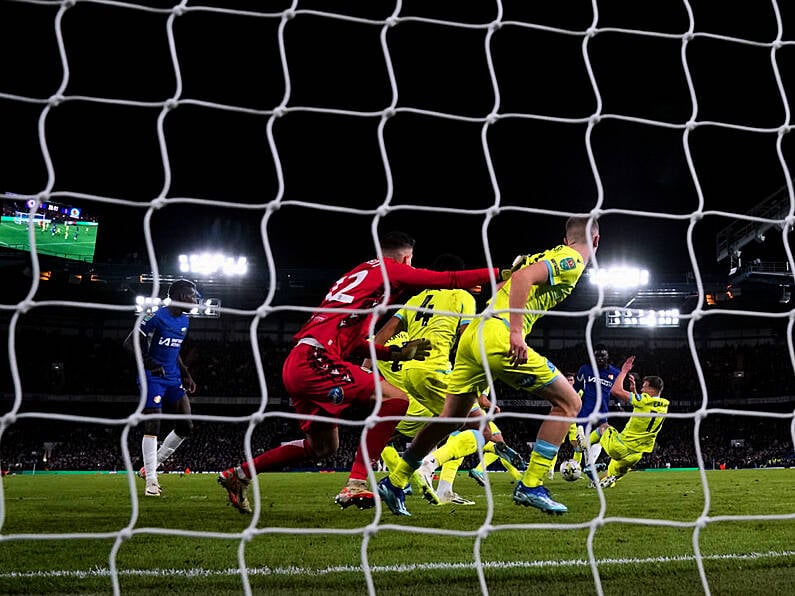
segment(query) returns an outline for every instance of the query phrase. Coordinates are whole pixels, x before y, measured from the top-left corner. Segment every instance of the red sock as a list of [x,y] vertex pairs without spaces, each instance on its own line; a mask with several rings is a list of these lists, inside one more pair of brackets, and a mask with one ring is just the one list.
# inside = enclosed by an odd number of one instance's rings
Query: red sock
[[[255,457],[253,460],[255,467],[255,472],[258,474],[262,472],[276,469],[281,470],[285,465],[313,458],[313,454],[305,440],[301,439],[284,444],[267,451]],[[248,478],[253,477],[249,469],[248,462],[241,463],[241,468]]]
[[[367,432],[366,445],[372,464],[378,460],[382,451],[391,437],[398,420],[382,421],[377,424]],[[379,415],[384,416],[400,416],[405,414],[408,404],[406,400],[393,399],[383,400]],[[367,469],[360,444],[356,452],[349,479],[354,480],[365,480],[367,476]]]

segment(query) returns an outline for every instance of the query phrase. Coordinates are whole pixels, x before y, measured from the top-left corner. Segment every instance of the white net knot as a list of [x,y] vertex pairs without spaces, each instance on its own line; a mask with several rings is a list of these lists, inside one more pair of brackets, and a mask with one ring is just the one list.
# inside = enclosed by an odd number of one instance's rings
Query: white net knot
[[296,15],[296,13],[294,9],[288,9],[283,13],[283,17],[285,20],[289,20],[293,19]]
[[387,216],[390,212],[390,208],[386,205],[382,205],[377,208],[376,213],[379,217],[383,217]]
[[598,31],[595,27],[590,27],[590,28],[586,30],[586,35],[588,38],[592,38],[596,35]]
[[4,428],[8,426],[12,425],[17,421],[16,415],[12,413],[8,413],[0,418],[0,428]]
[[62,6],[66,8],[70,8],[74,6],[75,5],[77,0],[65,0],[62,2]]
[[487,124],[492,125],[496,123],[499,119],[499,114],[492,112],[487,116],[486,120]]
[[164,107],[167,110],[172,110],[178,106],[178,102],[175,98],[171,98],[165,102]]
[[287,114],[287,109],[282,105],[275,107],[273,111],[273,116],[276,118],[280,118]]
[[255,536],[255,530],[249,527],[245,529],[242,533],[242,538],[241,536],[242,541],[246,542],[250,542]]
[[260,318],[264,318],[273,311],[273,310],[272,306],[264,304],[257,308],[257,317]]
[[132,537],[132,530],[129,528],[124,528],[119,531],[118,535],[120,540],[125,541],[129,541]]
[[399,19],[397,17],[391,16],[386,19],[386,23],[388,27],[393,27],[399,23]]
[[64,96],[60,94],[56,94],[49,97],[47,101],[48,105],[55,107],[57,106],[64,101]]
[[501,21],[493,21],[493,22],[489,24],[489,31],[495,31],[500,30],[503,24]]
[[158,210],[166,206],[168,200],[162,197],[159,197],[152,200],[151,204],[151,208],[155,210]]
[[697,222],[703,219],[704,215],[702,211],[696,211],[691,214],[691,220]]
[[594,125],[599,123],[602,117],[598,114],[592,114],[589,118],[589,125]]
[[26,314],[34,305],[33,301],[29,300],[25,300],[17,304],[17,310],[23,314]]
[[390,107],[390,108],[385,109],[382,114],[383,118],[388,119],[390,119],[395,116],[396,112],[395,108]]
[[491,527],[492,526],[486,525],[485,524],[479,528],[477,533],[477,537],[480,539],[486,539],[490,535]]
[[784,224],[788,229],[792,229],[795,224],[795,215],[790,215],[785,218]]
[[693,131],[699,125],[693,120],[689,120],[686,124],[686,129],[689,131]]
[[182,4],[174,6],[171,12],[176,16],[181,16],[185,13],[185,8]]

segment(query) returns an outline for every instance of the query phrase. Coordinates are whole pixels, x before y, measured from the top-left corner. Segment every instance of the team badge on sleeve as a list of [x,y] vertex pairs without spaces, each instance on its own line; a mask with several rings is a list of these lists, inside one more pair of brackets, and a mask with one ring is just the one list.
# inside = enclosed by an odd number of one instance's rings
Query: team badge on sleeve
[[560,265],[561,270],[566,271],[575,269],[576,263],[574,259],[570,257],[561,260]]

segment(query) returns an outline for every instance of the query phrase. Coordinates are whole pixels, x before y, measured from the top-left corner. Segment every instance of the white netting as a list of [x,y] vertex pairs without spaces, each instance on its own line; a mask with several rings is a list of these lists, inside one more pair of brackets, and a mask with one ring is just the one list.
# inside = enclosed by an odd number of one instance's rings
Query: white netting
[[[199,3],[4,0],[0,17],[19,63],[5,66],[11,76],[0,78],[0,97],[6,117],[4,190],[46,200],[79,201],[123,222],[113,229],[125,243],[142,220],[146,254],[154,278],[153,297],[159,293],[160,251],[174,250],[164,238],[185,232],[179,222],[216,207],[257,220],[269,282],[259,309],[223,308],[224,316],[250,320],[251,346],[263,397],[258,411],[247,417],[246,454],[251,460],[253,431],[266,417],[268,388],[256,331],[273,313],[310,313],[313,307],[278,304],[277,270],[298,253],[322,265],[337,244],[357,244],[358,259],[369,256],[386,221],[426,225],[455,249],[466,237],[471,259],[500,265],[519,252],[544,246],[528,235],[558,241],[561,218],[586,213],[601,219],[605,245],[633,226],[639,233],[637,251],[668,251],[686,256],[698,288],[698,306],[687,316],[687,341],[699,379],[702,401],[697,410],[668,416],[692,419],[705,499],[703,514],[693,522],[606,516],[606,497],[599,489],[600,513],[587,524],[531,523],[507,527],[493,526],[494,502],[490,489],[484,524],[474,532],[396,525],[379,505],[373,523],[354,532],[362,537],[361,563],[369,594],[376,592],[367,555],[371,537],[384,529],[475,538],[474,557],[483,594],[490,591],[480,556],[481,540],[502,529],[589,529],[587,552],[597,594],[603,593],[593,542],[595,531],[608,522],[689,528],[704,593],[711,592],[699,547],[702,528],[717,521],[795,519],[795,514],[713,517],[700,445],[699,426],[706,416],[728,414],[792,420],[792,413],[711,408],[694,336],[698,321],[718,316],[786,320],[790,363],[795,368],[792,311],[772,312],[706,310],[702,270],[712,262],[699,251],[699,241],[715,238],[706,222],[728,218],[777,227],[790,272],[795,269],[788,233],[795,221],[795,201],[786,140],[791,131],[792,83],[784,74],[795,44],[785,36],[784,4],[773,0],[749,14],[703,3],[591,3],[555,8],[500,1],[479,8],[404,2],[374,3],[356,9],[315,3]],[[133,307],[36,298],[42,270],[34,252],[29,291],[0,305],[9,314],[8,346],[14,401],[0,420],[0,433],[24,418],[75,420],[72,416],[20,411],[24,394],[14,350],[19,319],[34,309],[67,307],[132,313]],[[1,534],[2,540],[112,538],[109,568],[115,594],[120,592],[116,555],[124,542],[139,533],[214,538],[212,533],[138,527],[139,491],[129,476],[132,515],[121,532],[20,535]],[[254,516],[239,537],[238,563],[246,593],[251,593],[245,547],[253,537],[268,534],[323,534],[335,530],[268,527],[261,514],[259,482],[253,482]],[[789,207],[778,217],[743,216],[750,204],[783,186]],[[547,316],[585,319],[584,339],[591,354],[593,330],[607,308],[601,291],[594,307]],[[132,469],[127,433],[142,420],[139,409],[127,419],[83,418],[87,422],[123,426],[122,447],[128,470]],[[733,167],[745,159],[758,170],[749,174]],[[7,509],[0,493],[0,530]],[[638,155],[648,153],[650,165],[639,167]],[[520,245],[494,241],[513,235]],[[297,213],[304,219],[280,219],[283,213]],[[664,229],[662,243],[650,228]]]

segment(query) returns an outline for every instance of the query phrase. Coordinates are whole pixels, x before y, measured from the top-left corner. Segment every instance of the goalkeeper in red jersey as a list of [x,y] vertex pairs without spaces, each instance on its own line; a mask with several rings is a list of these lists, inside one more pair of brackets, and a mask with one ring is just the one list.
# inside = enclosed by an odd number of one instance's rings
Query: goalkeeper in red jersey
[[[415,242],[409,235],[393,231],[380,239],[380,247],[384,258],[368,260],[342,276],[330,289],[316,311],[294,337],[295,343],[283,366],[283,383],[298,414],[339,418],[344,410],[355,404],[373,406],[375,402],[376,382],[380,382],[382,391],[381,416],[404,416],[408,405],[406,393],[351,362],[370,355],[370,345],[366,340],[375,306],[393,303],[401,292],[432,288],[467,288],[486,283],[500,275],[499,270],[481,269],[441,272],[411,267]],[[305,437],[264,452],[253,459],[254,470],[245,462],[221,472],[218,481],[227,492],[231,504],[244,514],[252,511],[247,496],[247,487],[253,474],[332,456],[339,447],[338,426],[333,421],[305,420],[300,423]],[[360,510],[374,506],[374,496],[367,482],[367,466],[361,444],[357,450],[347,485],[336,498],[337,503],[351,499]],[[399,347],[374,344],[378,360],[402,361],[425,358],[429,352],[429,340],[420,339]],[[393,433],[397,420],[381,421],[367,431],[366,444],[371,464],[377,459]]]

